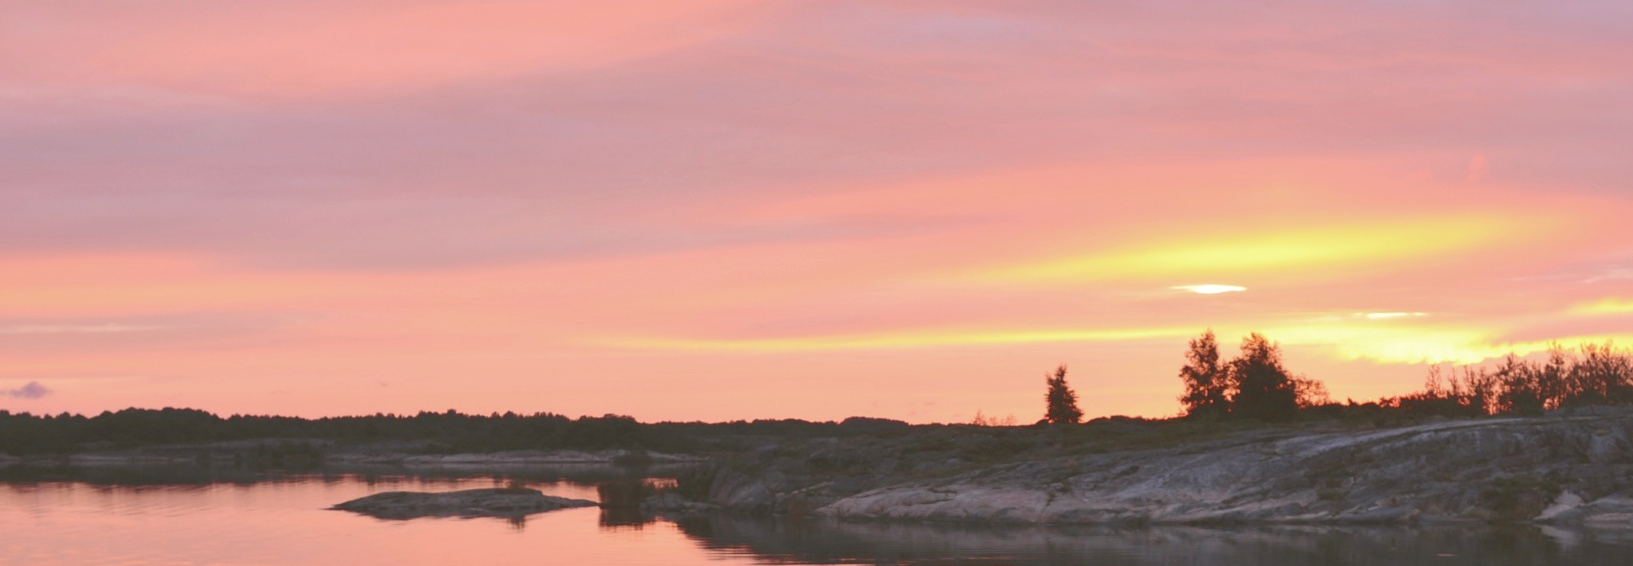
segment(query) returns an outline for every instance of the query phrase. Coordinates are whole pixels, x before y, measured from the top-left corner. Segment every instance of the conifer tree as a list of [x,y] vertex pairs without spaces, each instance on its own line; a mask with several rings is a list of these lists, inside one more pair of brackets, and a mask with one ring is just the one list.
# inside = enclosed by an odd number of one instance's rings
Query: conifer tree
[[1230,388],[1226,367],[1220,364],[1217,340],[1211,328],[1198,338],[1191,340],[1186,354],[1187,362],[1181,369],[1179,375],[1185,386],[1185,393],[1180,399],[1188,415],[1202,415],[1206,414],[1221,415],[1229,411],[1228,392]]
[[1064,364],[1057,368],[1053,375],[1046,374],[1047,391],[1046,396],[1046,412],[1045,419],[1052,424],[1070,423],[1075,424],[1081,420],[1083,413],[1078,407],[1076,394],[1067,385],[1065,379],[1067,368]]

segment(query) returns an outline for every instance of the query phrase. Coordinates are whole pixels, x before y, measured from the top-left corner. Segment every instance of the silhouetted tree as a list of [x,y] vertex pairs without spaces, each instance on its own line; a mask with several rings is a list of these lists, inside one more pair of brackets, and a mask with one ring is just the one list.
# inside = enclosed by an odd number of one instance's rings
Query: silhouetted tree
[[1569,381],[1570,367],[1576,363],[1570,353],[1557,343],[1551,343],[1547,361],[1539,366],[1535,366],[1536,375],[1534,381],[1537,385],[1544,409],[1558,409],[1572,394]]
[[1046,411],[1045,420],[1053,424],[1068,423],[1078,423],[1082,417],[1082,411],[1078,408],[1076,394],[1067,385],[1065,379],[1067,368],[1064,364],[1057,368],[1053,375],[1046,374],[1047,391],[1046,396]]
[[1586,344],[1579,346],[1580,358],[1572,357],[1567,376],[1568,394],[1561,402],[1561,407],[1625,404],[1633,402],[1633,359],[1626,351],[1618,351],[1610,341],[1603,344]]
[[1436,415],[1456,417],[1469,417],[1487,414],[1489,407],[1496,403],[1497,380],[1487,369],[1466,367],[1454,370],[1450,376],[1444,375],[1441,366],[1430,366],[1422,391],[1389,400],[1391,405],[1409,413],[1424,415]]
[[1521,360],[1511,352],[1494,372],[1501,391],[1496,397],[1495,412],[1525,415],[1541,415],[1544,409],[1545,398],[1541,391],[1542,387],[1538,380],[1539,372],[1534,364]]
[[1190,340],[1186,356],[1187,362],[1181,369],[1179,375],[1185,386],[1185,393],[1180,399],[1188,415],[1225,414],[1229,409],[1228,395],[1230,384],[1225,367],[1220,364],[1217,340],[1211,328],[1198,338]]
[[1471,413],[1538,415],[1548,410],[1603,405],[1633,404],[1633,351],[1616,348],[1612,342],[1600,344],[1583,344],[1573,350],[1552,343],[1544,360],[1526,360],[1511,352],[1494,367],[1462,366],[1459,374],[1448,380],[1442,380],[1437,368],[1432,368],[1424,391],[1400,398],[1402,408],[1420,408],[1423,404],[1455,400],[1461,405],[1474,409]]
[[1295,393],[1296,406],[1301,409],[1317,407],[1331,403],[1329,393],[1322,382],[1299,375],[1294,375],[1290,377]]
[[1293,378],[1283,366],[1279,346],[1256,332],[1243,339],[1240,356],[1229,364],[1228,375],[1233,393],[1231,400],[1231,414],[1235,416],[1271,421],[1288,419],[1295,415],[1299,405],[1299,394],[1298,387]]

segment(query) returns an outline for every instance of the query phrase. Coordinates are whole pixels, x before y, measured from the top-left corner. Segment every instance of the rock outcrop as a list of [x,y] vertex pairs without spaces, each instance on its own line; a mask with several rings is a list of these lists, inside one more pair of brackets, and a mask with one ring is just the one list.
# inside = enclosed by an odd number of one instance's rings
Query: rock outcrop
[[423,517],[494,517],[517,518],[532,514],[560,509],[598,506],[592,501],[548,496],[537,490],[522,488],[490,488],[438,493],[405,492],[399,491],[380,493],[334,505],[331,509],[350,511],[385,519],[409,519]]
[[[1053,457],[1028,457],[904,481],[885,474],[853,474],[837,481],[817,475],[793,476],[771,462],[759,475],[726,469],[715,479],[712,500],[726,509],[848,518],[960,522],[1090,524],[1151,523],[1416,523],[1470,521],[1529,521],[1633,528],[1633,410],[1602,410],[1586,414],[1436,422],[1392,429],[1319,431],[1269,428],[1165,447]],[[911,471],[921,464],[898,454],[873,454],[875,458],[901,457],[890,468]]]

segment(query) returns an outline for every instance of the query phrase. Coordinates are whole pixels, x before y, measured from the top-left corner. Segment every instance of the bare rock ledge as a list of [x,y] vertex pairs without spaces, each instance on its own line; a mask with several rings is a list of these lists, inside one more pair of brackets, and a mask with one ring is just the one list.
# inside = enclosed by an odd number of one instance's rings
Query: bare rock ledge
[[[1348,523],[1521,522],[1582,525],[1633,530],[1633,406],[1536,417],[1442,421],[1397,428],[1365,430],[1263,429],[1177,445],[1034,458],[975,466],[948,473],[916,477],[894,471],[935,464],[913,461],[911,448],[850,446],[841,449],[773,450],[722,468],[710,487],[709,502],[732,512],[824,516],[848,519],[986,523],[1074,524]],[[807,461],[838,458],[835,453],[861,463],[845,476],[823,476],[805,471]]]

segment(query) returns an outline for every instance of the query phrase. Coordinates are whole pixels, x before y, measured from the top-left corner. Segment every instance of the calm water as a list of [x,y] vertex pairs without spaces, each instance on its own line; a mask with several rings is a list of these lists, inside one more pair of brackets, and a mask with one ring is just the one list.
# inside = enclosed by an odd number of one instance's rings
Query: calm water
[[[0,486],[0,564],[11,565],[290,565],[353,564],[436,565],[485,563],[558,565],[907,564],[937,565],[1408,564],[1633,564],[1633,532],[1521,528],[1295,528],[1231,529],[978,528],[823,521],[780,521],[717,517],[674,523],[608,515],[595,508],[537,514],[520,523],[497,519],[426,519],[390,521],[323,509],[337,502],[388,490],[442,491],[503,485],[511,476],[433,477],[359,472],[275,475],[189,470],[126,470],[49,474],[8,472]],[[576,481],[548,481],[552,473],[521,478],[549,494],[596,499],[593,473]]]

